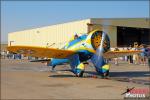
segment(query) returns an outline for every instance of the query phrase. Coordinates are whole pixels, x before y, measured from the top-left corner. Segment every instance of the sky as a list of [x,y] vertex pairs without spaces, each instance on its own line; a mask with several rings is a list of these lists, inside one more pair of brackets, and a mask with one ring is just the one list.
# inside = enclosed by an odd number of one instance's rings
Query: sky
[[8,33],[22,30],[29,29],[46,26],[54,24],[62,23],[72,21],[85,19],[90,18],[149,18],[149,1],[143,0],[145,1],[135,1],[137,0],[130,1],[126,0],[128,1],[2,1],[1,4],[1,42],[3,43],[7,43],[7,41]]

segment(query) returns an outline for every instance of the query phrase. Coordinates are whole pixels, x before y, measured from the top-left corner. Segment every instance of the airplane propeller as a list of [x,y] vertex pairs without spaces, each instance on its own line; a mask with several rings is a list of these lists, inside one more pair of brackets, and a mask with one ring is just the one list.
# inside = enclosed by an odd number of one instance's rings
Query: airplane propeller
[[91,59],[95,67],[97,72],[100,73],[104,74],[103,73],[102,68],[106,63],[105,59],[103,58],[103,54],[109,50],[110,48],[110,41],[108,35],[105,33],[108,32],[104,29],[108,27],[104,26],[102,30],[102,31],[99,32],[95,34],[92,34],[98,37],[97,34],[99,34],[100,38],[99,36],[100,39],[98,40],[100,41],[95,43],[99,43],[96,49],[96,53],[93,55]]

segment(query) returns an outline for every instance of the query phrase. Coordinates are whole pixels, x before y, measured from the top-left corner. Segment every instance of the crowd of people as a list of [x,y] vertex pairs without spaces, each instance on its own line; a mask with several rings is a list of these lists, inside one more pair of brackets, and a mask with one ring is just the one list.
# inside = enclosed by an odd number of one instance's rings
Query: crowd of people
[[1,51],[1,58],[3,59],[7,59],[5,58],[10,59],[22,59],[23,55],[15,53],[11,53],[8,51]]
[[[138,54],[130,55],[126,56],[119,58],[121,57],[117,58],[114,58],[114,62],[117,66],[118,64],[118,60],[120,60],[120,59],[124,61],[126,61],[130,64],[137,64],[145,66],[147,63],[150,67],[150,47],[146,46],[147,45],[142,45],[138,46],[136,45],[133,47],[131,47],[131,44],[130,46],[126,48],[121,48],[124,50],[141,50],[142,52]],[[120,49],[119,48],[115,48],[114,51],[119,51]]]

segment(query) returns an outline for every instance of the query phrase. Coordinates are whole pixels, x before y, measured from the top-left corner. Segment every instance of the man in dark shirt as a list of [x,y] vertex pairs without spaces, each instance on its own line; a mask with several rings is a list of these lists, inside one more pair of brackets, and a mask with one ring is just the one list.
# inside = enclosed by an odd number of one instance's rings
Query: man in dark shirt
[[146,48],[145,52],[146,54],[147,59],[148,57],[148,65],[150,68],[150,47],[148,48]]

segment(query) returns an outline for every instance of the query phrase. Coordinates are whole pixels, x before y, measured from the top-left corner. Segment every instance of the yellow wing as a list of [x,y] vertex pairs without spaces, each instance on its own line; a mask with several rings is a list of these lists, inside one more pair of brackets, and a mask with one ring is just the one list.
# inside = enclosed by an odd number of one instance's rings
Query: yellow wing
[[105,53],[104,52],[104,56],[103,54],[104,58],[114,58],[124,56],[136,54],[143,52],[139,50],[129,50],[131,51],[127,50],[122,50],[120,51],[109,51]]
[[42,47],[28,46],[10,46],[6,48],[8,49],[8,51],[15,53],[23,54],[28,56],[39,57],[56,58],[65,58],[75,53],[74,51],[67,50],[63,50],[59,49]]

